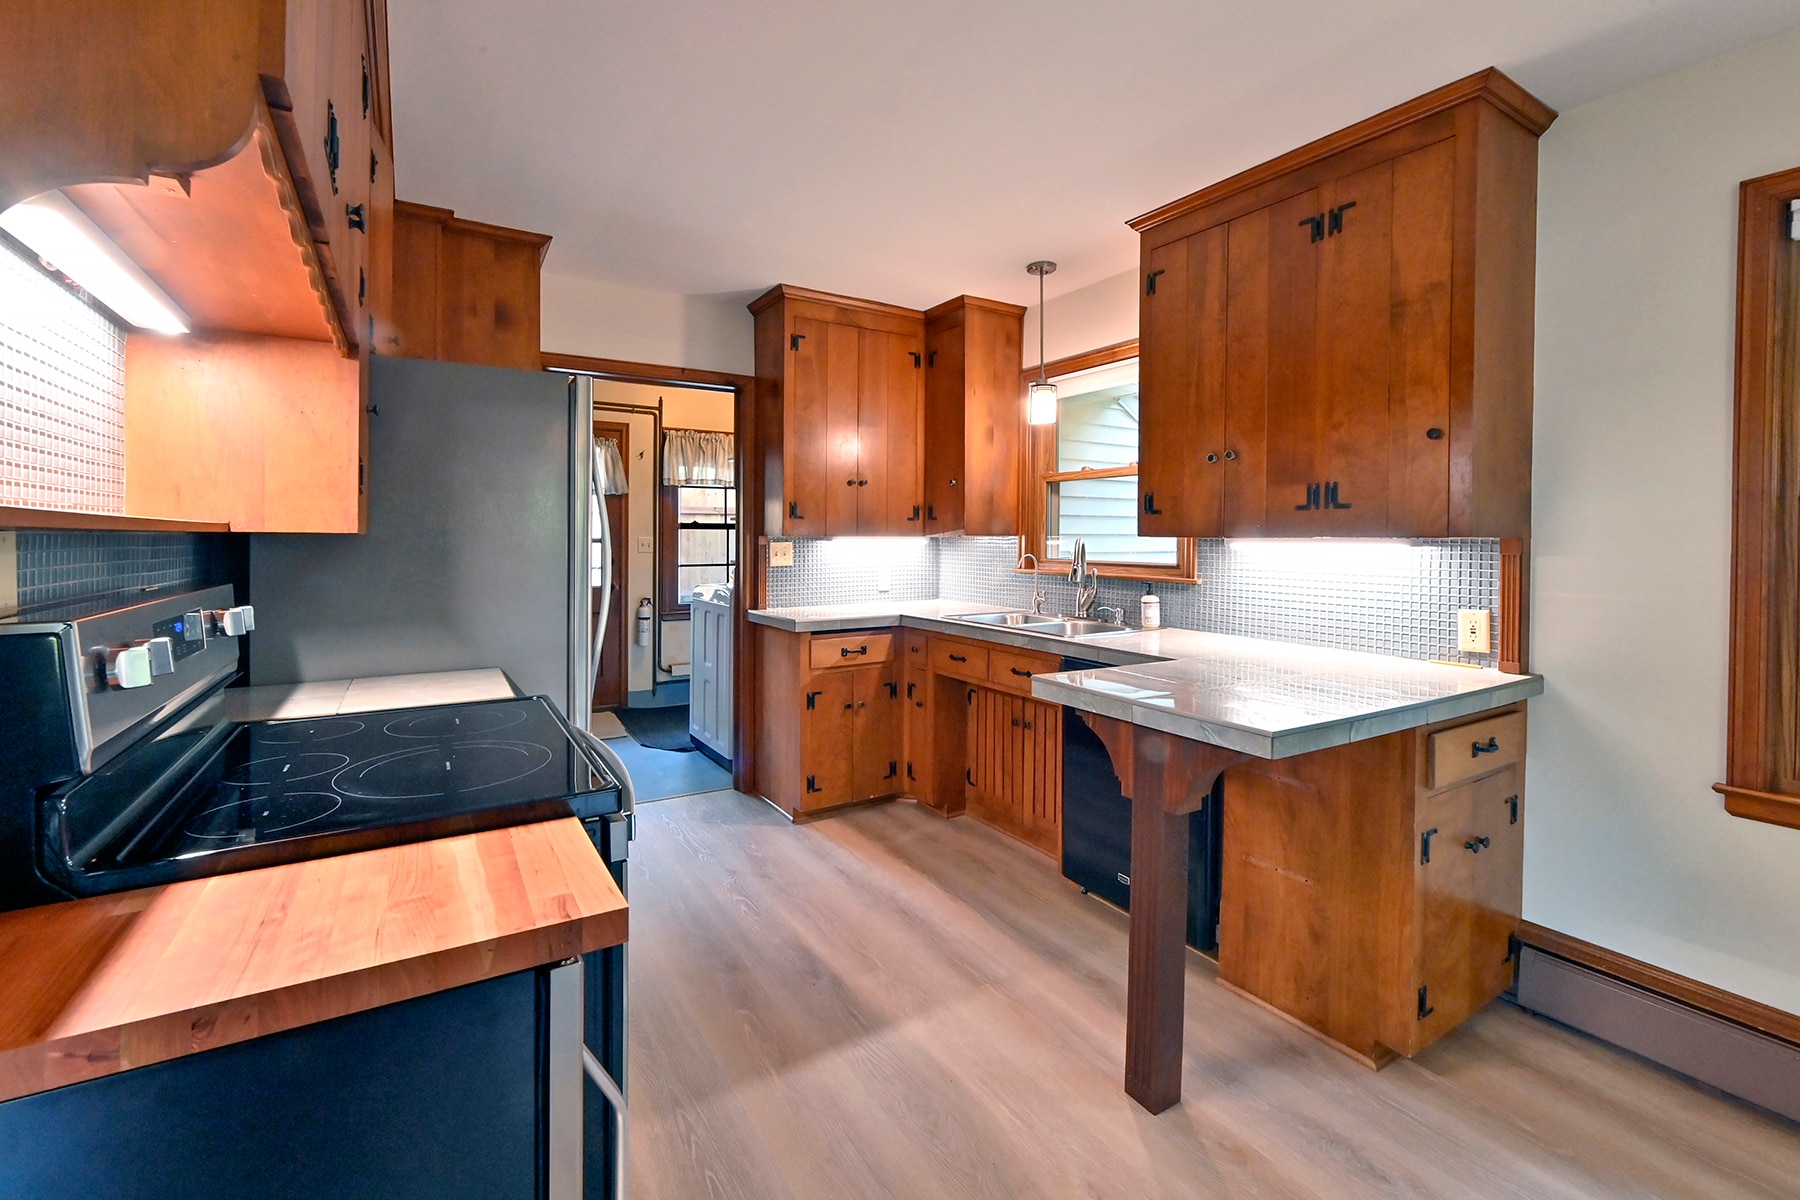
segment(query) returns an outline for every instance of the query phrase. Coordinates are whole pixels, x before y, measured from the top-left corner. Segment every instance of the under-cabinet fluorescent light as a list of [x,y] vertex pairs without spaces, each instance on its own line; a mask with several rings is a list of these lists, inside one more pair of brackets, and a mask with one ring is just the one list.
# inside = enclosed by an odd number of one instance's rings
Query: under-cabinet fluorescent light
[[166,334],[187,333],[190,328],[188,317],[175,302],[62,193],[54,190],[15,205],[0,214],[0,227],[95,297],[129,325]]

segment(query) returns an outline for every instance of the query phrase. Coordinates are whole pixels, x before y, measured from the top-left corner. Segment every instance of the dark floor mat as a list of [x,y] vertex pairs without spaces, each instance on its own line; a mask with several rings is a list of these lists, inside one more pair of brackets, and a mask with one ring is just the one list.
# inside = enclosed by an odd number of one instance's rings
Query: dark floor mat
[[659,750],[692,752],[695,748],[689,734],[689,705],[646,708],[622,708],[613,711],[634,741],[645,747]]

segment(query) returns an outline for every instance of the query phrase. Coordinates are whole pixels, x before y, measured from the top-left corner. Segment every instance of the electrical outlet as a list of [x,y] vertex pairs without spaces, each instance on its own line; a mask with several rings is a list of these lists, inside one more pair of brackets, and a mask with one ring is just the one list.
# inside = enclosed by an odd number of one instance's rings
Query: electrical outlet
[[1484,654],[1491,652],[1490,614],[1488,610],[1458,610],[1458,648],[1460,652]]
[[770,541],[769,546],[769,566],[774,567],[790,567],[794,565],[794,544],[790,541]]
[[641,554],[650,554],[654,553],[654,547],[653,536],[649,535],[639,536],[637,540],[637,552]]

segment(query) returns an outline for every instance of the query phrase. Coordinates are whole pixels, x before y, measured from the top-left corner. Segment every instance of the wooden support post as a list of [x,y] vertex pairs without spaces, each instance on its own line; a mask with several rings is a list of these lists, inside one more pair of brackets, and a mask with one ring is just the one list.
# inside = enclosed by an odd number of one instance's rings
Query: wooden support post
[[1152,1114],[1162,1112],[1180,1101],[1183,1047],[1185,936],[1188,901],[1188,816],[1202,806],[1222,771],[1250,756],[1109,718],[1082,714],[1107,747],[1133,811],[1131,858],[1132,900],[1130,918],[1125,1075],[1125,1091]]

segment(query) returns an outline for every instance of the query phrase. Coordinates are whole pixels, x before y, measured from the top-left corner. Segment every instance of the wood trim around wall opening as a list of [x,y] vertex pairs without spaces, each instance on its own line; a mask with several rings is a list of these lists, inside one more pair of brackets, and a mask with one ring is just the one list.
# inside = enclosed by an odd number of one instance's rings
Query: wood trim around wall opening
[[1522,944],[1613,977],[1666,998],[1779,1039],[1800,1046],[1800,1015],[1793,1014],[1629,957],[1563,933],[1525,921],[1517,934]]
[[1794,558],[1800,551],[1800,520],[1792,512],[1792,498],[1800,488],[1800,313],[1800,242],[1791,237],[1790,201],[1800,198],[1800,168],[1746,181],[1740,186],[1733,517],[1732,594],[1730,617],[1728,734],[1726,780],[1715,786],[1733,816],[1800,828],[1800,594],[1793,575]]

